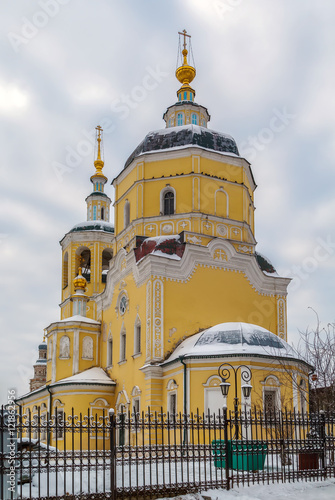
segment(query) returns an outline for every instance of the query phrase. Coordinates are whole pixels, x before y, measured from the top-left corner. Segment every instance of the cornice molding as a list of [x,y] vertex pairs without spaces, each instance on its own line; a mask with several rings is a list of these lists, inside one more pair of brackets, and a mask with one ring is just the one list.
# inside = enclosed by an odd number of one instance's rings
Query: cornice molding
[[140,262],[136,263],[133,251],[126,252],[123,248],[118,252],[107,275],[106,289],[99,295],[95,297],[99,309],[107,309],[112,301],[115,289],[120,280],[132,275],[137,287],[141,286],[150,279],[159,278],[179,282],[188,282],[198,267],[204,267],[243,274],[254,290],[260,295],[287,297],[287,287],[291,280],[290,278],[272,277],[264,274],[259,267],[254,255],[238,253],[230,242],[221,238],[215,238],[206,246],[186,244],[184,255],[181,260],[174,260],[148,253]]

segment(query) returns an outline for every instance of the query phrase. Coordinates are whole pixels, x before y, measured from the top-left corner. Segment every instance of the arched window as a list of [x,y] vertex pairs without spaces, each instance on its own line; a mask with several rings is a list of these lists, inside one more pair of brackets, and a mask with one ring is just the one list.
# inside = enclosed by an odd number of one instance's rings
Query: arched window
[[164,212],[163,210],[164,215],[170,215],[174,214],[174,193],[171,191],[167,191],[164,195]]
[[182,113],[178,113],[177,118],[177,125],[179,126],[183,125],[183,115]]
[[102,283],[106,283],[107,274],[109,269],[109,263],[113,256],[113,253],[111,249],[104,249],[102,253]]
[[82,359],[91,360],[93,360],[93,340],[91,337],[87,336],[85,337],[84,337],[82,345]]
[[141,322],[139,318],[140,317],[137,317],[135,322],[134,329],[134,355],[137,354],[141,353]]
[[63,260],[63,289],[67,287],[68,285],[68,252],[65,252]]
[[81,267],[82,269],[82,275],[86,278],[87,282],[90,282],[91,270],[91,254],[90,250],[86,247],[81,247],[76,250],[76,273],[78,273],[78,268]]
[[59,358],[62,359],[69,359],[70,357],[70,340],[68,336],[65,335],[61,337],[59,345]]
[[178,387],[176,382],[173,378],[168,382],[167,387],[167,404],[169,419],[171,423],[175,422],[177,415],[178,408],[177,407],[177,391]]
[[184,100],[187,100],[187,93],[188,92],[184,91]]
[[128,200],[126,200],[124,208],[124,228],[126,228],[130,223],[130,204]]
[[197,115],[194,113],[192,115],[192,124],[193,124],[197,125],[198,123]]
[[101,220],[104,220],[104,214],[105,216],[104,211],[104,207],[102,207],[101,210]]
[[124,330],[122,330],[120,336],[120,362],[127,360],[126,359],[126,331]]
[[97,207],[95,206],[93,206],[93,220],[96,220],[97,218]]
[[113,340],[111,337],[108,341],[107,346],[107,366],[112,366],[113,364]]

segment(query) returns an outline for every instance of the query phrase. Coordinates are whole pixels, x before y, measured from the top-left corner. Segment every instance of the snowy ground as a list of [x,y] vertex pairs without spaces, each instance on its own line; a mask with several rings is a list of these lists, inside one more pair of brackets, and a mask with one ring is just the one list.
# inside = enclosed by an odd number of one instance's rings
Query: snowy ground
[[259,484],[248,487],[234,487],[231,491],[221,490],[210,490],[201,494],[192,494],[175,497],[178,500],[231,500],[235,499],[244,500],[270,500],[280,500],[289,498],[291,500],[335,500],[335,478],[323,481],[313,482],[302,481],[291,483],[276,483],[267,485]]

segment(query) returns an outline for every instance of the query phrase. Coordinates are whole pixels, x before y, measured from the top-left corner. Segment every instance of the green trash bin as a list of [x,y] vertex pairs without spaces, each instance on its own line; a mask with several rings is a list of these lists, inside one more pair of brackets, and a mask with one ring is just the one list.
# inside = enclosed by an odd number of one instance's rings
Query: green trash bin
[[[225,441],[223,440],[213,440],[212,443],[212,452],[214,459],[214,463],[215,467],[220,468],[225,468],[226,466],[226,458],[225,454],[226,452],[225,445]],[[231,440],[228,440],[227,454],[228,462],[228,467],[232,469],[232,449]]]
[[[227,457],[228,467],[235,470],[252,471],[263,470],[267,452],[267,446],[266,442],[260,441],[228,440],[227,453]],[[214,459],[214,463],[215,467],[222,468],[226,468],[225,444],[224,440],[212,440],[212,451]]]

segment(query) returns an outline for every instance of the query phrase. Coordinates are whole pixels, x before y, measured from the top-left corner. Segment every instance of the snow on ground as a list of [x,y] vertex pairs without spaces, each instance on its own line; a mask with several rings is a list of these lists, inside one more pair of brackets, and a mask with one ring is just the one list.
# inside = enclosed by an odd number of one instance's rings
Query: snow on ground
[[175,497],[175,499],[182,500],[231,500],[235,499],[244,500],[270,500],[281,500],[289,498],[291,500],[335,500],[335,478],[322,481],[313,482],[309,481],[302,481],[291,483],[276,483],[267,485],[259,484],[243,487],[244,486],[235,487],[231,490],[211,490],[197,494],[192,494]]

